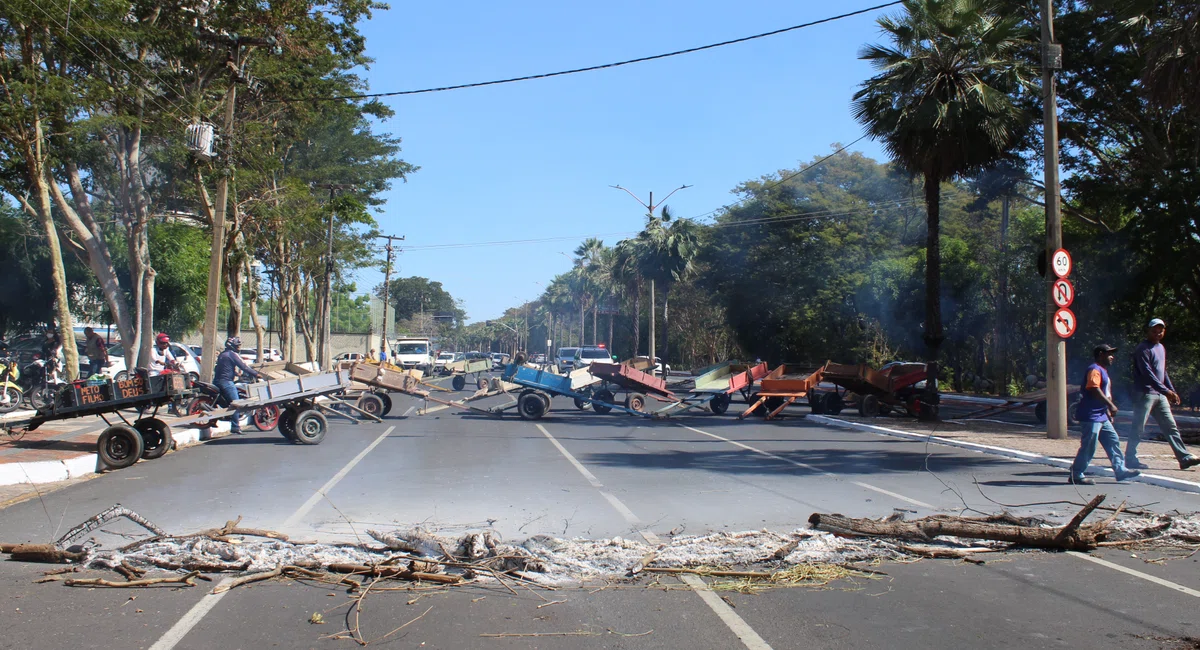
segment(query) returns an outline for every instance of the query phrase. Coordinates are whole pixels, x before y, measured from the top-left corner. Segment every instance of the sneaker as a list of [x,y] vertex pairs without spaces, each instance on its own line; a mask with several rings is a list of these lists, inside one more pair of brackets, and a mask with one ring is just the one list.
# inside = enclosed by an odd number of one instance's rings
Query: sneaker
[[1195,466],[1200,465],[1200,457],[1193,455],[1187,455],[1179,460],[1179,466],[1181,470],[1185,470]]
[[1127,459],[1125,464],[1126,468],[1132,469],[1141,470],[1151,469],[1151,467],[1143,463],[1136,459]]
[[244,435],[244,432],[241,430],[231,430],[231,434],[234,435]]
[[1068,479],[1068,484],[1079,485],[1095,485],[1094,480],[1086,477],[1078,477],[1070,476]]
[[1127,480],[1141,475],[1140,471],[1136,469],[1132,469],[1123,473],[1116,474],[1116,479],[1118,482]]

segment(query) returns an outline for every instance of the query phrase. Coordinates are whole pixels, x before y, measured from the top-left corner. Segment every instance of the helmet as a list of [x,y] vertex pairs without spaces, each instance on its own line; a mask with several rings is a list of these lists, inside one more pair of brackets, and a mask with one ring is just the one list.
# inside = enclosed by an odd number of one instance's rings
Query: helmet
[[226,349],[236,350],[240,349],[242,343],[240,337],[234,336],[235,337],[230,337],[226,340],[225,345]]
[[159,333],[156,337],[156,343],[161,344],[169,343],[170,341],[169,336],[165,333]]

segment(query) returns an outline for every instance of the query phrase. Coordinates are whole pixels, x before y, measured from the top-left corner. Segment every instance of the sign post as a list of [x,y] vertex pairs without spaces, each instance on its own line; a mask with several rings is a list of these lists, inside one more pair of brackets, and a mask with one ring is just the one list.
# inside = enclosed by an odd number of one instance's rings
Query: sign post
[[[1074,335],[1078,323],[1075,315],[1068,307],[1074,300],[1074,287],[1067,279],[1073,269],[1073,261],[1068,251],[1061,247],[1061,233],[1053,241],[1049,236],[1050,220],[1048,215],[1048,245],[1056,247],[1049,260],[1049,267],[1056,278],[1047,284],[1050,291],[1047,313],[1050,320],[1047,344],[1047,421],[1047,436],[1052,439],[1065,439],[1067,435],[1067,411],[1065,339]],[[1057,189],[1053,196],[1057,200]]]

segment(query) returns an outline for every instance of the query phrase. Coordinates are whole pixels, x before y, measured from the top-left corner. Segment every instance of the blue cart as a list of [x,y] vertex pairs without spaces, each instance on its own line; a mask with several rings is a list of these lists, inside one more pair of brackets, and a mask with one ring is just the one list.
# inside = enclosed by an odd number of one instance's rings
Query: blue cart
[[597,398],[606,394],[606,390],[593,394],[574,391],[570,377],[534,368],[509,363],[505,369],[502,377],[504,381],[518,385],[522,388],[516,403],[518,412],[523,419],[536,420],[544,416],[549,410],[551,397],[562,396],[574,399],[577,405],[581,403],[592,405],[597,412],[606,412],[616,409],[635,415],[652,418],[657,414],[633,409]]

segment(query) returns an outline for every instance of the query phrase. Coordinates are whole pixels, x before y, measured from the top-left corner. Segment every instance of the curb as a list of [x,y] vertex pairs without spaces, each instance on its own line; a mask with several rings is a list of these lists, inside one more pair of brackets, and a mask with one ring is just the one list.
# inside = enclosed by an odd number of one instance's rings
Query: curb
[[[1026,462],[1045,465],[1068,470],[1072,462],[1029,452],[977,443],[961,441],[853,422],[822,415],[807,415],[804,419],[833,427],[862,431],[875,434],[960,448],[998,456],[1006,457]],[[1200,483],[1163,476],[1144,473],[1140,476],[1127,480],[1170,489],[1200,494]],[[1087,474],[1111,477],[1116,476],[1110,468],[1093,466],[1089,468]]]
[[[0,486],[23,484],[36,484],[53,483],[100,473],[104,470],[96,453],[91,453],[65,459],[22,463],[10,463],[0,464]],[[210,441],[214,432],[229,432],[229,422],[222,421],[212,428],[206,429],[181,429],[178,434],[172,429],[175,451]]]

